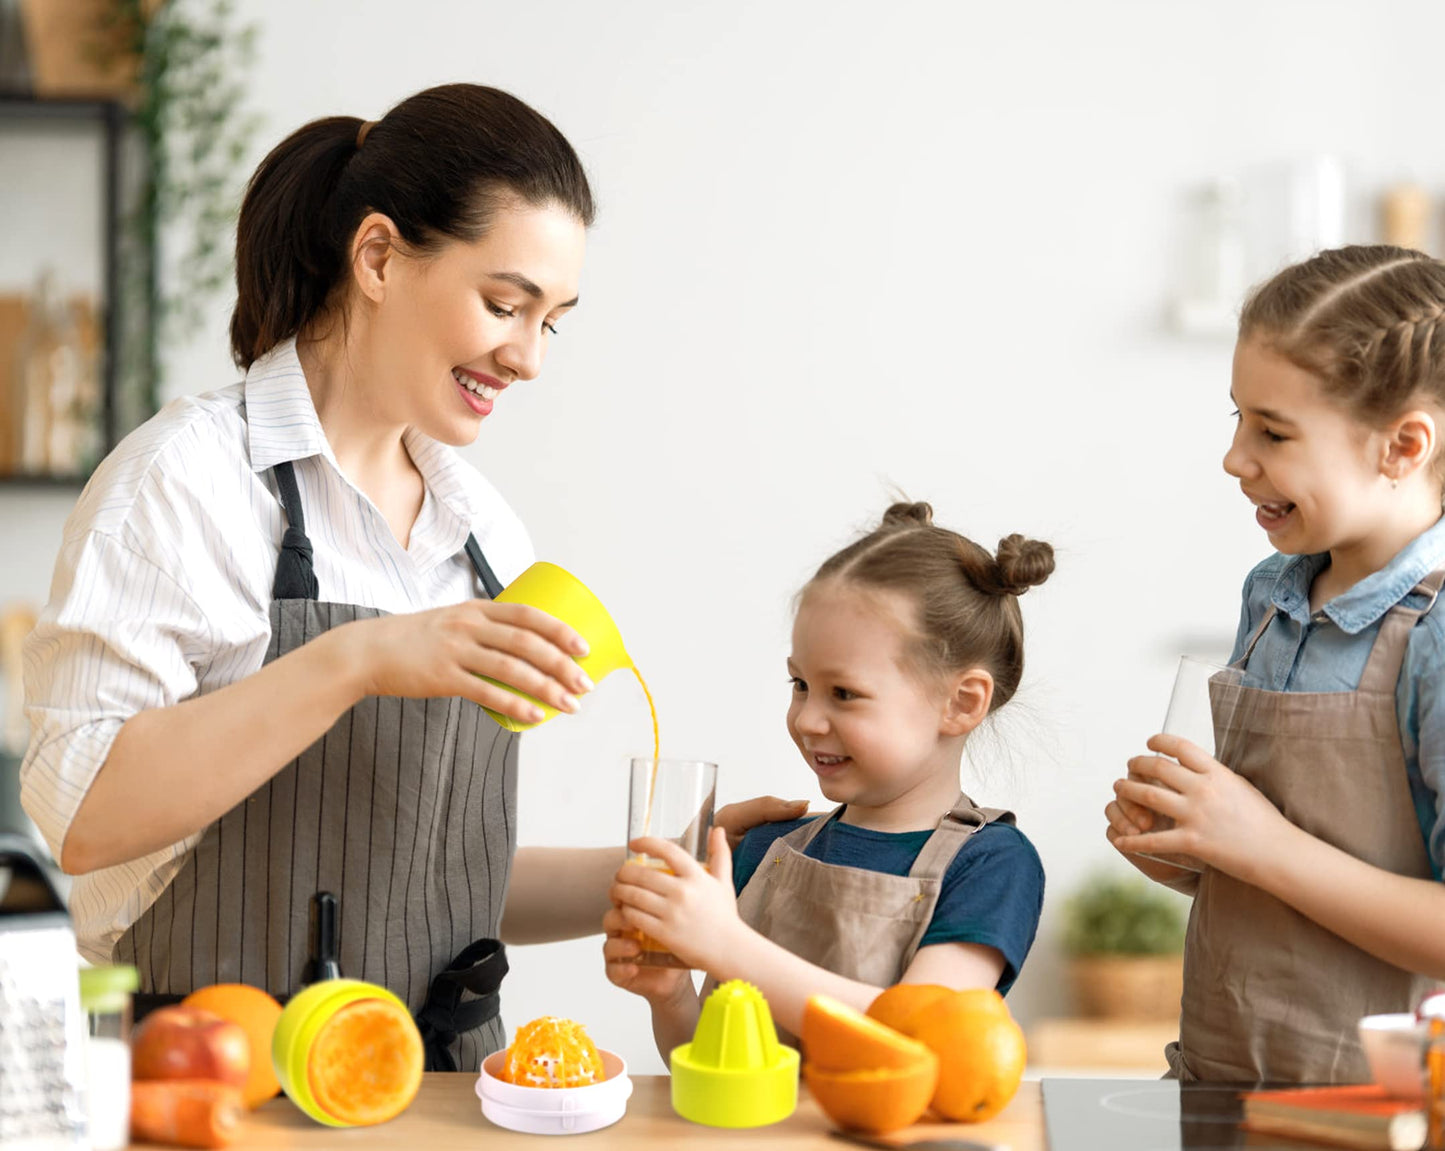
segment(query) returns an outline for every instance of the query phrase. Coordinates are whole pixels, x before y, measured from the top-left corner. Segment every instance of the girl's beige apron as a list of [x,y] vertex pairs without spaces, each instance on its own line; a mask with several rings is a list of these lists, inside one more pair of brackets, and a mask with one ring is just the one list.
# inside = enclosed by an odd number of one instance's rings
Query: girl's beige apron
[[[1180,1040],[1166,1050],[1173,1076],[1219,1081],[1364,1082],[1371,1078],[1355,1027],[1362,1015],[1410,1010],[1433,983],[1361,950],[1260,889],[1209,867],[1200,874],[1187,933]],[[1419,583],[1411,594],[1426,597],[1422,606],[1395,605],[1385,616],[1355,692],[1310,693],[1263,690],[1217,679],[1211,686],[1221,760],[1260,790],[1294,825],[1369,864],[1405,876],[1430,880],[1432,872],[1409,787],[1396,710],[1396,686],[1412,626],[1432,606],[1445,578],[1444,568]],[[1271,607],[1233,669],[1241,673],[1275,611]]]
[[[428,1070],[476,1070],[483,1057],[505,1044],[497,993],[507,962],[497,935],[516,840],[517,740],[468,699],[366,698],[344,714],[325,735],[208,829],[169,886],[116,944],[115,960],[138,966],[141,982],[137,1011],[172,1002],[195,988],[218,982],[242,982],[265,989],[282,1000],[300,989],[307,960],[310,900],[321,889],[339,896],[339,961],[342,975],[382,984],[402,998],[416,1017],[426,1044]],[[346,621],[383,615],[373,608],[319,601],[293,468],[284,462],[273,469],[288,520],[273,595],[268,663]],[[489,598],[502,589],[473,538],[465,550]]]
[[807,845],[845,809],[841,806],[825,817],[816,818],[775,841],[738,898],[738,912],[743,921],[776,944],[810,962],[844,977],[883,987],[897,983],[912,960],[932,918],[947,867],[972,834],[993,821],[1014,824],[1013,812],[977,806],[963,793],[943,817],[904,877],[852,867],[824,863],[803,854]]

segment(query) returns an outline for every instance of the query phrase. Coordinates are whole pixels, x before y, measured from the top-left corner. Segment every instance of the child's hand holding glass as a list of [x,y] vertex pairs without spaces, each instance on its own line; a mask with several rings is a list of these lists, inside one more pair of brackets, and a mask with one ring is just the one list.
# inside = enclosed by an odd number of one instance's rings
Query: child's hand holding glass
[[[1146,744],[1156,754],[1133,757],[1128,762],[1129,777],[1114,782],[1117,803],[1111,805],[1109,839],[1121,853],[1173,858],[1180,855],[1253,883],[1256,870],[1274,852],[1286,849],[1288,835],[1299,832],[1256,787],[1193,743],[1177,735],[1159,733]],[[1172,824],[1167,829],[1122,833],[1119,828],[1131,823],[1125,804],[1168,818]]]
[[[655,837],[637,838],[628,845],[630,850],[662,864],[661,868],[630,860],[618,871],[610,894],[617,916],[610,914],[605,922],[619,923],[624,930],[641,933],[676,956],[687,967],[714,973],[731,947],[730,941],[745,928],[738,916],[732,877],[732,859],[724,829],[715,826],[709,835],[706,867],[673,842]],[[621,947],[612,947],[612,955],[620,957]]]

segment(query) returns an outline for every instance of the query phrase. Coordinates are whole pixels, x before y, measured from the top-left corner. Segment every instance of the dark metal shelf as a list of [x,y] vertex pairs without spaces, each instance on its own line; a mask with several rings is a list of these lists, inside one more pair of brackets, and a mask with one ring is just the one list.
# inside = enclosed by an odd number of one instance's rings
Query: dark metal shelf
[[[95,124],[103,130],[104,148],[101,173],[103,222],[101,323],[104,334],[104,356],[101,375],[102,400],[101,433],[104,453],[113,449],[125,429],[118,428],[118,398],[120,339],[118,314],[120,237],[122,225],[121,186],[121,142],[132,119],[129,109],[118,100],[94,98],[42,98],[16,93],[0,93],[0,121]],[[89,476],[52,476],[18,473],[0,475],[0,487],[79,487]]]
[[130,115],[124,104],[112,99],[57,97],[38,98],[21,94],[0,93],[0,116],[13,119],[31,119],[84,121],[91,120],[104,123],[114,118],[125,119]]
[[89,474],[66,475],[43,473],[0,473],[0,488],[37,488],[60,489],[70,488],[79,489],[87,482]]

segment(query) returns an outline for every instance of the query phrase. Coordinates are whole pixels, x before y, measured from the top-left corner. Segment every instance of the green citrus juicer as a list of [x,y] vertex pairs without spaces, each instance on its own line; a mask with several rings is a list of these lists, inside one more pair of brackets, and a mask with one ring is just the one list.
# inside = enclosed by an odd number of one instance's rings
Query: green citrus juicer
[[[600,600],[578,579],[559,566],[539,561],[532,565],[496,596],[496,602],[524,603],[546,612],[572,627],[588,642],[590,654],[575,660],[595,684],[614,671],[633,668],[633,661],[624,648],[619,630]],[[526,731],[558,714],[556,709],[514,688],[484,676],[489,682],[542,708],[544,719],[534,722],[519,721],[488,708],[486,712],[503,727],[514,732]]]
[[695,1123],[726,1128],[747,1128],[776,1123],[793,1114],[797,1104],[800,1056],[797,1050],[779,1042],[768,1004],[757,988],[739,979],[719,985],[704,1003],[692,1042],[673,1049],[670,1060],[672,1106],[678,1115]]

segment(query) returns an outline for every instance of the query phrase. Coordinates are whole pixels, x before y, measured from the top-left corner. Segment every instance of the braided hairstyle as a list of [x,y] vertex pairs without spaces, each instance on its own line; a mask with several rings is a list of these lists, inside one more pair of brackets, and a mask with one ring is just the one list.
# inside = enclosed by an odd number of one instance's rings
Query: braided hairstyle
[[960,534],[933,524],[931,505],[919,502],[890,505],[877,528],[825,560],[801,594],[804,599],[812,587],[833,581],[900,593],[916,605],[916,632],[905,649],[907,659],[923,673],[944,676],[975,666],[989,670],[995,683],[990,712],[1005,704],[1015,693],[1023,672],[1023,625],[1018,599],[1028,588],[1043,583],[1055,569],[1052,546],[1013,533],[1000,541],[996,556]]
[[[1280,272],[1250,294],[1240,315],[1239,340],[1253,339],[1315,377],[1326,392],[1367,423],[1381,426],[1422,402],[1445,409],[1445,331],[1438,331],[1445,316],[1445,263],[1415,250],[1383,245],[1330,249]],[[1437,458],[1437,475],[1445,460],[1444,454]]]

